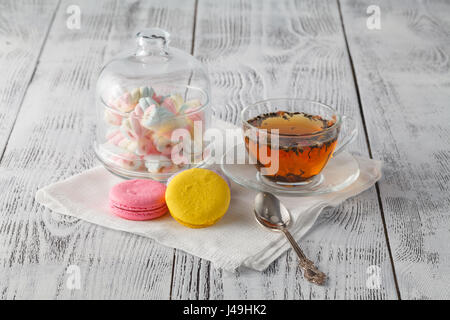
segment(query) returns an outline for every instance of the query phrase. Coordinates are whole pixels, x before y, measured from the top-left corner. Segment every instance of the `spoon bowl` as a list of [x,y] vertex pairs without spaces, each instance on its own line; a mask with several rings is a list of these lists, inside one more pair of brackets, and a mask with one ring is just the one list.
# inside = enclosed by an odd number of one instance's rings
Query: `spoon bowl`
[[283,228],[287,228],[291,222],[291,218],[289,210],[279,201],[277,197],[270,193],[265,192],[261,192],[256,195],[254,202],[254,209],[256,220],[264,227],[277,231],[282,231]]

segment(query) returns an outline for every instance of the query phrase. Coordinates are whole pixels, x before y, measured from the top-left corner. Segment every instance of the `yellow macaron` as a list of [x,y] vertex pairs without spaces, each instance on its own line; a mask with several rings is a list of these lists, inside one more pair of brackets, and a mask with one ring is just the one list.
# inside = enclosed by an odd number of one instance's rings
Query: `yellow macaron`
[[210,170],[197,168],[193,168],[181,172],[171,179],[167,187],[165,195],[166,203],[170,213],[175,220],[184,225],[191,228],[201,228],[210,226],[216,223],[227,212],[230,202],[230,190],[226,181],[218,174]]

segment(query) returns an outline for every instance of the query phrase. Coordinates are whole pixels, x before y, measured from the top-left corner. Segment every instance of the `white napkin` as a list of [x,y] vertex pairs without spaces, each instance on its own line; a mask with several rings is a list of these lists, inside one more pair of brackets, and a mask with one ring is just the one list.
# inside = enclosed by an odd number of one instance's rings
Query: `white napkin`
[[[122,180],[100,166],[40,189],[36,194],[36,201],[58,213],[71,216],[109,228],[133,233],[151,238],[163,245],[180,249],[186,252],[211,261],[215,267],[233,271],[242,265],[260,271],[264,270],[277,258],[288,249],[289,245],[282,234],[269,231],[258,225],[254,218],[252,205],[256,192],[232,183],[232,198],[229,210],[219,222],[211,227],[200,229],[191,229],[178,224],[169,214],[157,219],[143,222],[124,220],[110,213],[108,206],[108,194],[111,187]],[[328,206],[336,206],[346,199],[360,193],[373,185],[381,176],[381,161],[358,158],[361,174],[353,184],[339,192],[312,197],[279,197],[291,211],[293,220],[290,230],[295,239],[299,239],[311,228],[322,210]]]

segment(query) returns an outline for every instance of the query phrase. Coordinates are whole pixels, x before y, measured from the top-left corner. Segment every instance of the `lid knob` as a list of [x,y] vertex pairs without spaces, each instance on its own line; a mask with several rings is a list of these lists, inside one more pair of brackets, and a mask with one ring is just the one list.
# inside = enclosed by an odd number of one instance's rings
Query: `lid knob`
[[158,28],[147,28],[137,33],[136,37],[137,39],[138,49],[136,53],[137,56],[153,55],[158,54],[165,56],[169,56],[169,50],[170,34],[166,31],[162,29]]

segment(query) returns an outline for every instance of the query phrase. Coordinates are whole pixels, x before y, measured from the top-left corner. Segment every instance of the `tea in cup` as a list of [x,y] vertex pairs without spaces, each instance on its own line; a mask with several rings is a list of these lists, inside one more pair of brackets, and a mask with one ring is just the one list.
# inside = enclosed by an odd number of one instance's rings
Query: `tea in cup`
[[272,99],[259,102],[244,109],[241,114],[246,149],[249,155],[254,161],[263,181],[285,186],[294,186],[309,185],[313,183],[320,183],[320,174],[331,157],[339,152],[356,137],[357,132],[354,128],[347,138],[343,140],[338,148],[336,148],[343,119],[335,110],[328,106],[318,102],[300,99]]

